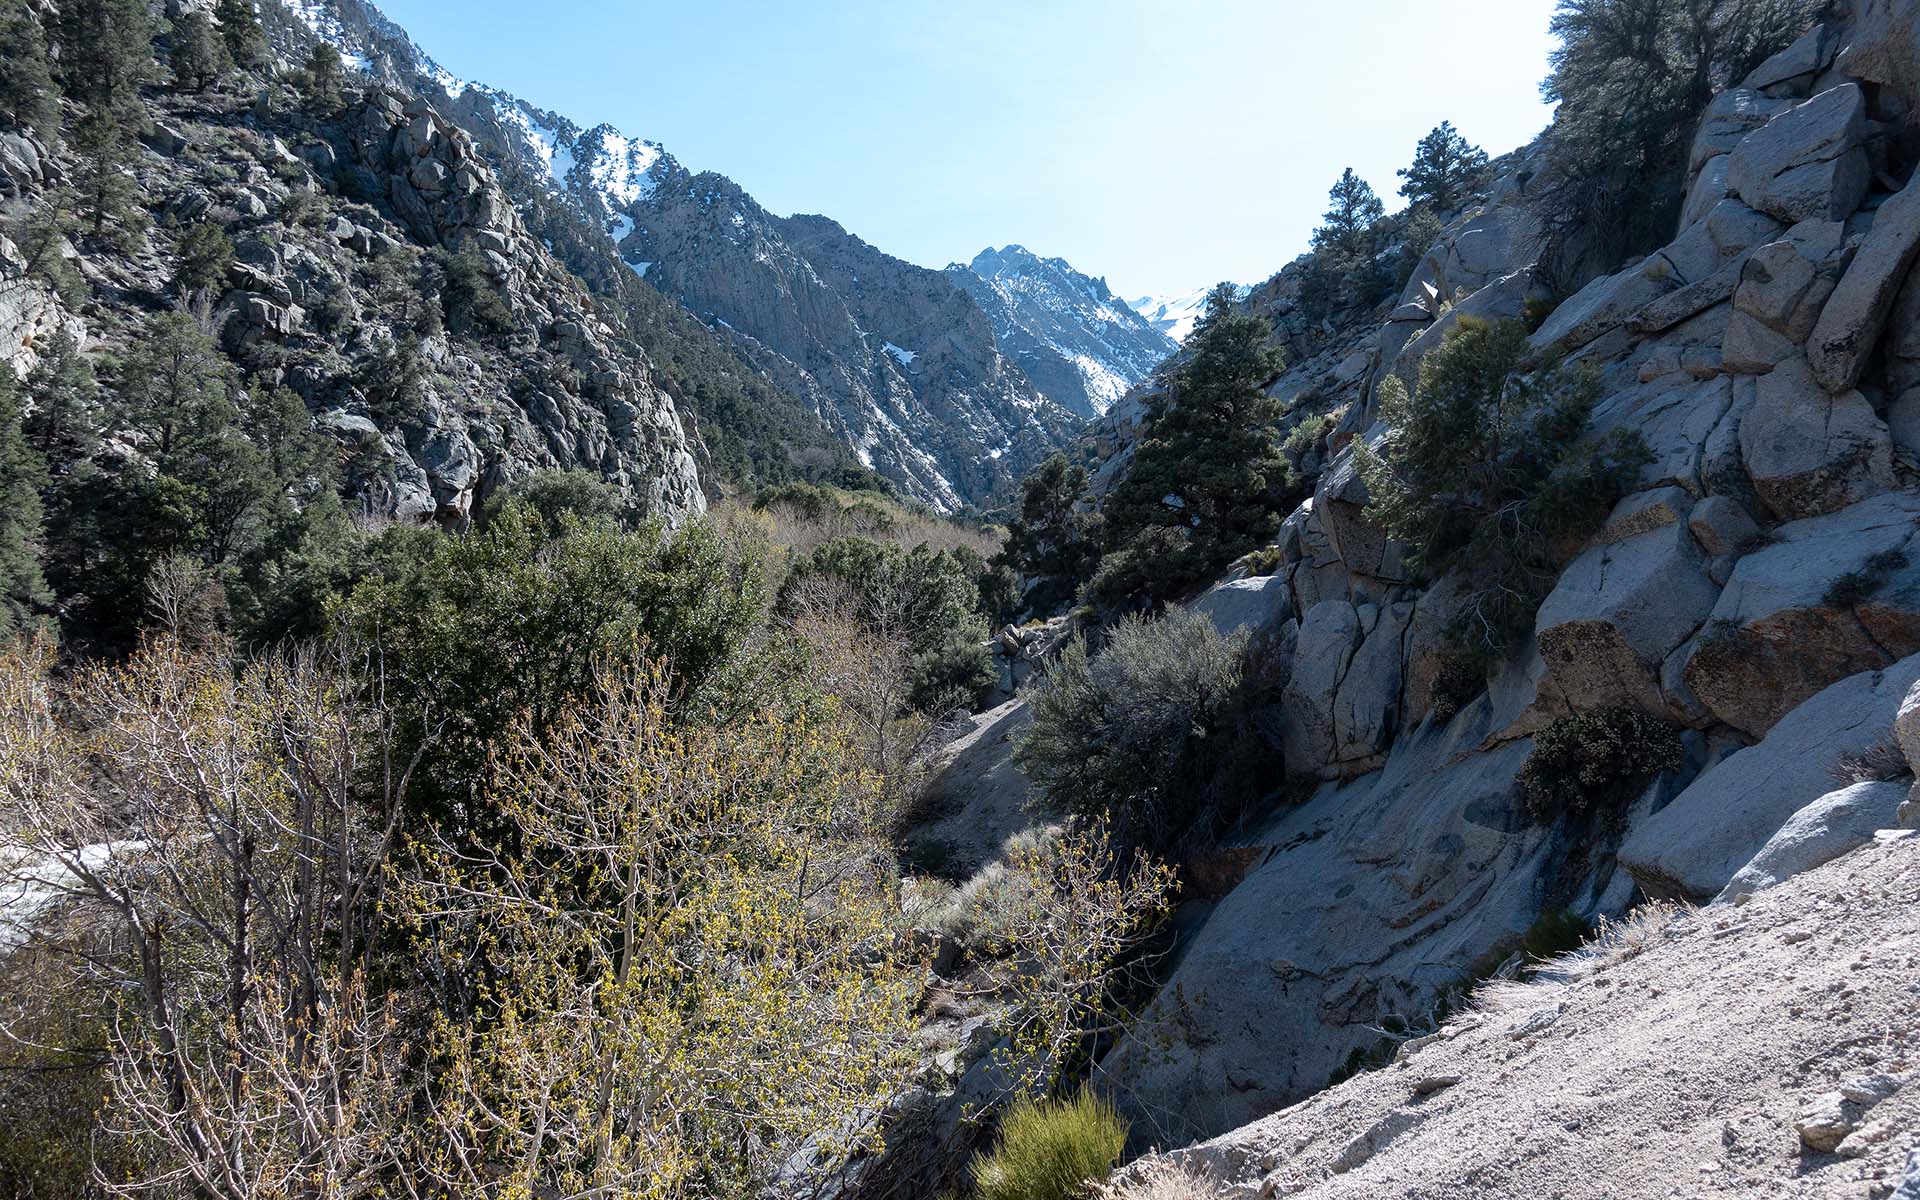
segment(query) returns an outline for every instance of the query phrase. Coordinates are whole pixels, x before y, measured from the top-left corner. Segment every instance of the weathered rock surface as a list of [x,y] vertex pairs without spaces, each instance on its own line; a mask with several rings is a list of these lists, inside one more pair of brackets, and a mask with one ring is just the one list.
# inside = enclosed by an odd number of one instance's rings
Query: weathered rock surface
[[1833,220],[1844,219],[1858,207],[1871,182],[1871,169],[1863,146],[1867,122],[1865,97],[1857,84],[1836,86],[1774,116],[1766,125],[1744,137],[1729,156],[1728,184],[1748,205],[1788,224],[1815,217]]
[[[1920,960],[1920,930],[1905,899],[1920,887],[1920,839],[1864,847],[1760,894],[1744,906],[1644,919],[1630,938],[1524,986],[1506,985],[1429,1037],[1405,1043],[1395,1062],[1170,1157],[1235,1200],[1279,1196],[1310,1200],[1504,1200],[1511,1197],[1559,1197],[1563,1200],[1667,1200],[1670,1196],[1780,1196],[1804,1200],[1851,1200],[1893,1192],[1920,1162],[1920,1086],[1910,1077],[1918,1052],[1911,1035],[1912,972]],[[1831,1092],[1842,1100],[1830,1132],[1878,1130],[1848,1147],[1857,1159],[1804,1147],[1796,1126],[1811,1098]],[[1458,1082],[1423,1095],[1420,1082],[1449,1076]],[[1877,1031],[1855,1041],[1839,1030]]]
[[1680,653],[1686,685],[1714,718],[1755,738],[1762,735],[1790,709],[1829,684],[1857,673],[1884,667],[1920,649],[1920,559],[1913,541],[1920,516],[1920,495],[1894,491],[1828,516],[1781,525],[1770,544],[1741,557],[1700,633]]
[[1808,344],[1807,354],[1815,376],[1830,392],[1852,388],[1859,381],[1868,356],[1876,346],[1898,293],[1920,255],[1920,181],[1915,181],[1879,207],[1867,236],[1822,309]]
[[1920,677],[1920,655],[1841,680],[1801,703],[1777,722],[1756,745],[1740,750],[1696,779],[1669,804],[1636,825],[1621,847],[1620,861],[1649,893],[1705,900],[1719,893],[1795,813],[1832,790],[1833,774],[1844,756],[1864,754],[1888,737],[1901,702]]
[[1805,359],[1789,358],[1758,379],[1754,408],[1742,418],[1739,431],[1741,454],[1760,499],[1781,519],[1790,520],[1832,512],[1889,490],[1893,485],[1891,433],[1861,392],[1848,390],[1832,396],[1816,379]]
[[[1419,1018],[1436,994],[1480,960],[1503,955],[1539,912],[1543,896],[1587,913],[1625,900],[1609,890],[1609,863],[1574,861],[1549,830],[1530,824],[1511,785],[1529,745],[1521,741],[1484,754],[1470,752],[1483,735],[1488,715],[1484,701],[1445,726],[1400,735],[1384,768],[1352,783],[1327,786],[1249,841],[1260,863],[1220,904],[1182,957],[1169,982],[1131,1035],[1104,1060],[1097,1074],[1135,1117],[1139,1140],[1164,1145],[1223,1131],[1294,1102],[1321,1086],[1355,1048],[1373,1045],[1381,1021]],[[1345,616],[1322,617],[1323,622],[1347,628]]]
[[1723,900],[1771,887],[1873,841],[1876,831],[1895,827],[1898,807],[1908,794],[1908,784],[1868,780],[1826,794],[1794,813],[1753,857],[1737,871],[1718,896]]
[[1693,505],[1683,490],[1671,488],[1621,501],[1600,541],[1570,563],[1540,609],[1535,622],[1535,641],[1556,697],[1573,711],[1627,705],[1652,713],[1664,710],[1658,678],[1664,660],[1706,620],[1720,593],[1685,520]]

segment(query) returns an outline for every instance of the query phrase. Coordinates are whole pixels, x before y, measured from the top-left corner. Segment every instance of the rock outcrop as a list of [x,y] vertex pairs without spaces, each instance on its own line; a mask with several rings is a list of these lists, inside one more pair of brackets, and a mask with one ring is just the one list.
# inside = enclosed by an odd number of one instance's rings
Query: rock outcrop
[[[1320,781],[1319,791],[1246,842],[1255,865],[1190,938],[1144,1022],[1101,1063],[1100,1077],[1159,1145],[1217,1133],[1307,1097],[1386,1029],[1418,1022],[1451,987],[1500,961],[1541,913],[1618,914],[1634,897],[1769,893],[1916,809],[1901,793],[1877,767],[1896,714],[1920,673],[1920,474],[1920,282],[1914,139],[1888,130],[1913,109],[1910,1],[1856,0],[1712,102],[1692,147],[1681,228],[1664,247],[1576,290],[1532,334],[1533,347],[1594,373],[1601,387],[1594,428],[1637,433],[1651,452],[1634,491],[1565,563],[1527,638],[1464,708],[1445,648],[1470,579],[1420,583],[1370,519],[1350,444],[1380,437],[1375,390],[1389,372],[1409,382],[1460,313],[1520,317],[1540,296],[1532,183],[1544,166],[1541,146],[1514,154],[1422,260],[1404,294],[1369,321],[1301,332],[1293,317],[1298,272],[1284,271],[1249,297],[1296,354],[1273,390],[1301,414],[1331,415],[1331,430],[1300,464],[1316,478],[1312,496],[1282,523],[1272,576],[1236,586],[1286,597],[1270,606],[1291,656],[1279,703],[1287,775]],[[1539,733],[1561,717],[1610,709],[1632,710],[1677,729],[1684,761],[1602,825],[1538,821],[1518,799],[1517,776]],[[1105,480],[1121,473],[1150,384],[1109,413],[1095,434]],[[1400,1134],[1385,1127],[1378,1138],[1328,1141],[1326,1171],[1350,1171]],[[1265,1171],[1303,1150],[1294,1142]]]

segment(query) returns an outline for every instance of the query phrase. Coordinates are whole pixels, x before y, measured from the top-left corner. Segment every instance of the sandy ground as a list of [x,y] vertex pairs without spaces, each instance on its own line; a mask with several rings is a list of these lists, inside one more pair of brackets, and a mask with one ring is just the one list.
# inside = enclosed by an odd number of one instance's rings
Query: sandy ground
[[[1428,1039],[1403,1046],[1398,1061],[1222,1137],[1175,1153],[1189,1168],[1209,1170],[1233,1197],[1611,1200],[1739,1196],[1885,1198],[1899,1185],[1908,1151],[1920,1147],[1920,834],[1875,843],[1736,905],[1644,916],[1615,950],[1568,962],[1562,978],[1488,990],[1477,1007]],[[1834,1154],[1809,1148],[1795,1126],[1824,1094],[1845,1128],[1858,1130]]]

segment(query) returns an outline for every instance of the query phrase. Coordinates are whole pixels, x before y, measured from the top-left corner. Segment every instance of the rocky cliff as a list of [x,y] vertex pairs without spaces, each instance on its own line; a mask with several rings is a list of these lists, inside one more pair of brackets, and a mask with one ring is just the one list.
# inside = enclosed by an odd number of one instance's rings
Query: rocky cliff
[[[1172,972],[1140,1022],[1094,1073],[1134,1119],[1137,1140],[1166,1147],[1223,1134],[1307,1099],[1429,1021],[1446,998],[1520,951],[1543,918],[1596,921],[1651,898],[1726,905],[1898,825],[1909,769],[1886,751],[1896,716],[1920,675],[1920,440],[1912,415],[1920,401],[1920,187],[1914,4],[1854,0],[1712,102],[1692,151],[1682,222],[1666,245],[1555,300],[1539,259],[1546,141],[1510,155],[1418,264],[1402,295],[1375,313],[1309,322],[1299,312],[1300,264],[1253,289],[1245,306],[1272,319],[1291,364],[1271,390],[1320,433],[1298,464],[1313,484],[1270,552],[1194,601],[1220,625],[1267,634],[1285,668],[1276,709],[1286,771],[1307,796],[1192,868],[1211,885],[1184,908]],[[1436,711],[1433,687],[1464,580],[1418,581],[1399,547],[1371,522],[1353,445],[1379,441],[1378,388],[1390,374],[1413,381],[1421,361],[1465,316],[1535,321],[1534,351],[1593,373],[1600,390],[1595,430],[1634,430],[1652,451],[1631,491],[1587,544],[1565,547],[1564,567],[1524,643],[1457,712]],[[1561,717],[1607,709],[1638,713],[1678,728],[1682,753],[1614,822],[1541,821],[1527,810],[1517,779],[1540,734]],[[1401,1084],[1367,1082],[1243,1134],[1265,1158],[1233,1166],[1234,1195],[1287,1195],[1353,1169],[1423,1119]],[[1599,1183],[1563,1187],[1509,1140],[1500,1173],[1413,1169],[1409,1163],[1310,1195],[1632,1195]],[[1122,473],[1158,376],[1110,410],[1092,432],[1105,483]],[[1327,1132],[1325,1113],[1388,1092],[1396,1103]]]
[[625,293],[633,280],[609,280],[588,269],[613,249],[629,273],[691,315],[808,421],[910,495],[947,511],[988,501],[1073,434],[1079,419],[1043,394],[996,339],[994,325],[970,295],[947,276],[888,256],[822,217],[775,217],[725,175],[689,172],[658,144],[627,137],[609,125],[586,127],[497,89],[460,79],[439,66],[371,5],[355,0],[316,0],[288,8],[289,25],[339,45],[355,64],[388,83],[427,96],[476,136],[509,181],[523,210],[558,201],[587,232],[568,262],[603,289]]
[[[352,461],[359,501],[374,515],[459,525],[490,491],[516,476],[541,468],[585,468],[600,474],[661,515],[674,519],[705,508],[691,441],[642,350],[622,336],[596,299],[527,229],[471,137],[426,102],[374,86],[334,117],[313,117],[281,85],[260,96],[156,94],[132,179],[159,218],[145,246],[67,253],[85,283],[84,317],[27,272],[17,253],[0,253],[0,321],[8,362],[24,369],[55,325],[77,332],[88,350],[112,350],[136,334],[138,318],[176,303],[169,265],[189,226],[213,224],[233,241],[235,258],[210,296],[207,317],[237,365],[292,388]],[[421,266],[423,250],[470,255],[506,314],[503,330],[455,320],[446,327],[420,324],[419,299],[394,298]],[[41,153],[36,163],[16,152],[5,173],[14,212],[30,211],[64,169],[61,156]],[[400,411],[382,401],[398,351],[409,344],[419,357],[419,390]]]
[[1084,418],[1096,418],[1152,372],[1178,344],[1110,293],[1104,280],[1083,276],[1061,258],[1041,258],[1022,246],[1012,245],[983,251],[968,264],[951,264],[946,271],[988,314],[1000,344],[1046,397]]

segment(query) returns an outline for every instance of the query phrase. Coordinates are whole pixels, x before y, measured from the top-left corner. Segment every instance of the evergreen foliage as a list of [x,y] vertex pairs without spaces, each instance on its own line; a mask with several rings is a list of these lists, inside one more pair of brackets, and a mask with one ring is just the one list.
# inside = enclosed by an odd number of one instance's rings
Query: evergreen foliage
[[1356,462],[1370,494],[1368,511],[1389,535],[1404,545],[1411,565],[1432,577],[1457,567],[1473,588],[1455,636],[1482,663],[1498,657],[1530,629],[1533,615],[1557,576],[1564,547],[1594,531],[1649,458],[1644,442],[1630,430],[1591,436],[1587,424],[1598,393],[1598,379],[1585,370],[1530,370],[1525,327],[1516,321],[1491,323],[1464,317],[1440,348],[1423,359],[1418,389],[1411,397],[1393,376],[1381,384],[1381,417],[1391,430],[1378,448],[1356,443]]
[[496,335],[511,333],[515,327],[512,311],[488,272],[488,262],[478,249],[468,246],[450,254],[439,252],[435,255],[443,274],[441,295],[446,321],[454,327]]
[[1022,612],[1045,618],[1068,606],[1098,563],[1102,518],[1090,502],[1088,473],[1083,466],[1069,463],[1064,454],[1053,453],[1022,481],[1020,509],[1008,526],[1008,534],[994,565],[1004,565],[1012,571],[1015,594],[1002,600],[996,611],[1006,620],[1016,619]]
[[1670,722],[1627,708],[1611,708],[1559,717],[1535,736],[1534,745],[1520,771],[1519,784],[1535,819],[1545,823],[1562,814],[1578,818],[1594,813],[1617,815],[1621,806],[1630,803],[1655,775],[1680,769],[1685,754],[1676,727]]
[[343,63],[338,49],[326,41],[318,41],[312,48],[296,80],[304,106],[316,116],[327,117],[338,114],[345,106]]
[[144,0],[75,0],[61,6],[59,67],[65,94],[83,109],[67,140],[80,159],[79,192],[95,238],[106,238],[111,225],[116,244],[131,245],[144,235],[145,219],[137,204],[139,192],[127,172],[137,153],[136,139],[145,119],[139,89],[153,78],[152,25]]
[[875,636],[902,637],[911,658],[908,703],[913,709],[937,716],[960,707],[972,712],[991,688],[995,678],[985,646],[988,631],[981,615],[978,585],[981,563],[958,550],[935,550],[924,544],[907,549],[897,543],[849,535],[835,538],[795,561],[781,587],[780,609],[792,613],[811,585],[825,584],[847,599]]
[[1232,286],[1223,284],[1210,294],[1206,312],[1186,344],[1187,356],[1164,399],[1149,413],[1149,423],[1128,470],[1105,506],[1107,548],[1089,591],[1095,602],[1112,610],[1162,600],[1216,572],[1230,561],[1264,544],[1275,532],[1294,481],[1279,442],[1280,403],[1263,390],[1281,368],[1280,352],[1268,343],[1272,331],[1267,321],[1234,311]]
[[1091,655],[1083,638],[1071,642],[1028,701],[1034,720],[1015,748],[1015,760],[1043,800],[1054,809],[1075,817],[1107,819],[1119,840],[1164,848],[1189,837],[1211,838],[1253,798],[1252,770],[1262,761],[1271,770],[1273,753],[1253,723],[1263,681],[1246,673],[1247,635],[1222,637],[1206,617],[1177,608],[1158,620],[1129,615],[1121,619],[1101,653]]
[[179,91],[202,92],[232,68],[233,62],[226,44],[204,12],[195,11],[186,14],[172,24],[168,63],[174,85]]
[[227,272],[233,261],[234,245],[222,228],[211,222],[192,224],[182,235],[178,247],[178,264],[175,274],[175,282],[184,296],[189,297],[213,291],[224,284]]
[[1312,256],[1302,283],[1302,305],[1317,320],[1350,306],[1370,306],[1379,303],[1392,283],[1388,268],[1375,260],[1380,248],[1380,224],[1385,208],[1369,184],[1348,167],[1329,192],[1329,207],[1312,236]]
[[8,639],[38,624],[53,599],[41,567],[42,509],[41,491],[47,484],[46,460],[28,443],[23,427],[23,399],[10,367],[0,361],[0,640]]
[[764,553],[731,551],[709,526],[697,523],[670,535],[658,522],[625,533],[607,524],[584,524],[567,515],[551,527],[530,504],[510,502],[480,530],[449,537],[398,531],[370,549],[375,568],[352,590],[342,613],[349,628],[385,650],[396,680],[394,698],[411,716],[403,737],[409,753],[430,744],[415,793],[418,806],[455,828],[478,829],[491,818],[469,807],[487,776],[490,748],[516,718],[545,729],[588,690],[597,662],[641,649],[670,663],[685,707],[732,712],[755,699],[734,686],[766,613],[768,594]]
[[1440,213],[1456,213],[1486,179],[1489,158],[1482,149],[1468,142],[1449,122],[1444,121],[1418,142],[1413,163],[1397,172],[1404,181],[1399,192],[1411,205],[1428,207]]
[[58,133],[60,93],[52,75],[46,36],[42,23],[24,0],[0,0],[0,61],[6,68],[0,75],[0,119],[30,131],[47,142]]
[[1542,211],[1547,228],[1544,261],[1570,289],[1594,271],[1607,270],[1627,255],[1652,249],[1671,237],[1683,197],[1687,159],[1701,113],[1716,92],[1735,83],[1800,33],[1820,8],[1820,0],[1560,0],[1550,27],[1561,43],[1551,54],[1551,71],[1541,88],[1546,99],[1560,102],[1549,147],[1551,174]]
[[253,0],[217,0],[213,12],[230,60],[244,70],[258,70],[268,63],[268,48],[266,38],[254,9]]

